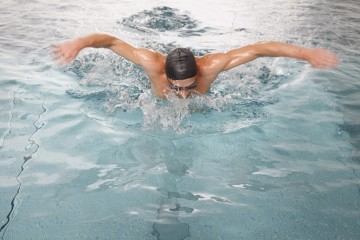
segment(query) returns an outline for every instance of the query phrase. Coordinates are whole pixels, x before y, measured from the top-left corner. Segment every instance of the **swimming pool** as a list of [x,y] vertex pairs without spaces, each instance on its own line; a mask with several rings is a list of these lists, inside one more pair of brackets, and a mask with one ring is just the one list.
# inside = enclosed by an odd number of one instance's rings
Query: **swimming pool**
[[[0,230],[1,239],[359,239],[360,218],[359,91],[359,40],[360,4],[355,0],[334,3],[330,1],[241,1],[173,2],[168,0],[147,2],[120,1],[15,1],[5,0],[1,7],[0,68]],[[262,40],[278,40],[307,46],[325,47],[337,52],[342,62],[337,69],[322,71],[313,69],[303,62],[286,59],[260,59],[220,75],[208,95],[190,100],[160,101],[151,95],[148,82],[141,70],[106,50],[95,49],[85,50],[70,66],[58,67],[51,61],[51,44],[94,32],[109,32],[138,46],[150,47],[164,53],[175,46],[189,47],[198,55],[214,51],[221,51]]]

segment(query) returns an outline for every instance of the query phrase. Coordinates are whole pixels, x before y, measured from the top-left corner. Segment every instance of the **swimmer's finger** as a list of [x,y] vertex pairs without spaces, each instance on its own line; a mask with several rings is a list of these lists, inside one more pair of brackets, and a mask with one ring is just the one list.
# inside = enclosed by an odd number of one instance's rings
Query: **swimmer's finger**
[[59,63],[62,65],[66,65],[72,62],[73,58],[74,57],[68,56],[61,56],[59,59]]
[[326,64],[328,65],[326,66],[332,67],[336,67],[338,65],[338,61],[332,60]]
[[56,65],[62,66],[61,67],[65,65],[64,60],[62,59],[56,59],[55,61]]
[[335,66],[339,64],[340,62],[339,58],[336,56],[335,56],[333,60],[333,63]]
[[62,67],[68,64],[69,62],[64,59],[61,59],[57,61],[57,64],[61,66]]
[[324,64],[330,67],[334,67],[338,65],[339,61],[337,57],[333,56],[324,60]]
[[57,60],[64,57],[64,55],[60,52],[62,51],[53,51],[51,55],[54,60]]
[[337,66],[335,65],[339,64],[339,60],[337,56],[335,56],[337,55],[331,52],[328,52],[327,59],[326,58],[327,63],[331,66]]
[[63,45],[60,44],[51,44],[51,49],[52,47],[53,51],[60,51],[61,50],[61,46]]
[[60,53],[61,51],[61,49],[59,48],[53,48],[52,52],[55,53]]
[[62,50],[61,52],[61,49],[57,48],[53,48],[51,52],[54,56],[55,55],[61,54]]
[[62,52],[61,49],[53,49],[52,53],[51,54],[54,59],[58,59],[64,56],[63,50]]
[[71,59],[68,58],[61,54],[54,54],[52,57],[53,59],[58,65],[63,66],[71,62]]
[[313,66],[316,68],[324,69],[327,68],[333,68],[337,66],[339,62],[339,60],[335,53],[321,49],[316,49],[313,53],[315,58],[311,61]]

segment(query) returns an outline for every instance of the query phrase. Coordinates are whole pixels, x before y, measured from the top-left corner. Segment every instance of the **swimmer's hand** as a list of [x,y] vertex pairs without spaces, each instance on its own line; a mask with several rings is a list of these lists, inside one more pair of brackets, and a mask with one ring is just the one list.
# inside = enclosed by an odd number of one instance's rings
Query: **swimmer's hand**
[[53,56],[54,60],[58,62],[61,66],[62,65],[68,64],[74,60],[84,45],[81,38],[78,38],[78,39],[70,41],[65,42],[60,44],[54,44],[53,47]]
[[321,69],[332,68],[336,67],[339,63],[339,60],[335,53],[328,51],[324,49],[314,48],[310,49],[308,49],[304,50],[304,59],[308,61],[312,66],[312,67]]

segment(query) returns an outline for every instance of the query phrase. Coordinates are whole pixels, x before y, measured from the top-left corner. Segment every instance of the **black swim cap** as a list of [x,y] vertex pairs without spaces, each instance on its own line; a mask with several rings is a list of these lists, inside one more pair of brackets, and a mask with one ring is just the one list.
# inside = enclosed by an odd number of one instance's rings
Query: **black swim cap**
[[169,53],[166,59],[166,62],[165,71],[168,78],[174,80],[182,80],[187,79],[193,77],[197,74],[197,67],[194,55],[193,54],[189,49],[183,48],[176,48]]

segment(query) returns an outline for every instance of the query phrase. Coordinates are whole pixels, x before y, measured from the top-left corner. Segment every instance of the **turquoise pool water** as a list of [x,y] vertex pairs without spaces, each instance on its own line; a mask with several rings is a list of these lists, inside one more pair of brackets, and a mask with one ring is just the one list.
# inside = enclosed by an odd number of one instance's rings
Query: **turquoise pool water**
[[[0,8],[0,189],[0,239],[274,239],[359,239],[360,217],[359,63],[360,49],[360,4],[354,0],[338,2],[328,1],[238,1],[176,2],[168,1],[47,1],[43,0],[23,1],[4,0]],[[324,47],[338,53],[342,63],[336,69],[323,71],[310,68],[305,62],[288,59],[260,59],[220,75],[208,95],[190,100],[160,101],[152,96],[142,71],[105,49],[87,49],[70,66],[60,67],[51,61],[51,44],[98,31],[110,33],[137,46],[149,47],[164,53],[175,46],[189,47],[198,55],[214,51],[221,51],[263,40],[278,40],[311,47]]]

